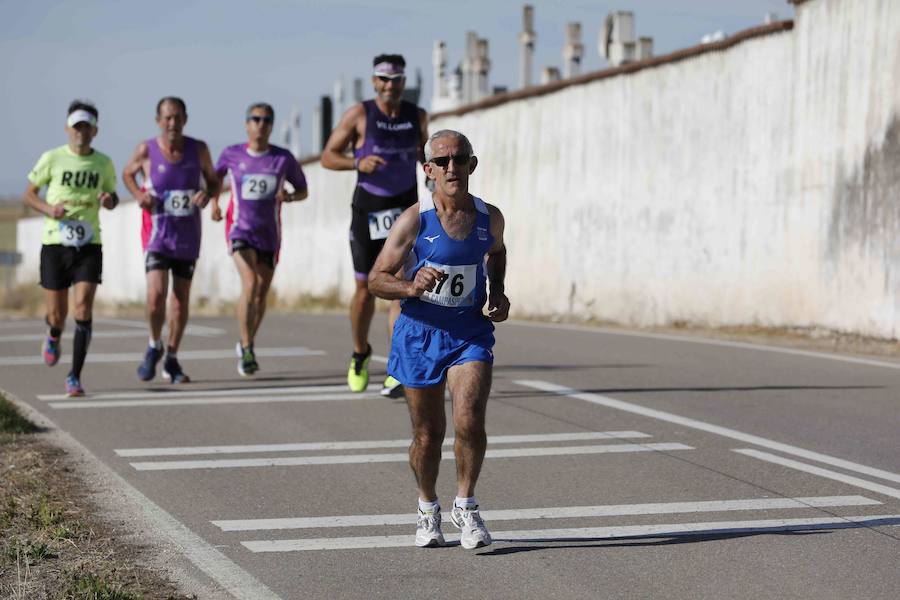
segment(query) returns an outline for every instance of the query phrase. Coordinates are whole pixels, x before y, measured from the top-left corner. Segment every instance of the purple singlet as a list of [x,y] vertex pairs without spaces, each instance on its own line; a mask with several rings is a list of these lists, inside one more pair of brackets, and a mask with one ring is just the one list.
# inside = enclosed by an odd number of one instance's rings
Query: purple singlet
[[226,222],[226,235],[229,242],[238,238],[261,251],[279,251],[281,241],[280,204],[274,197],[286,180],[297,190],[306,189],[307,184],[301,167],[288,150],[272,145],[263,154],[251,154],[247,143],[231,145],[223,150],[215,167],[220,177],[229,176],[231,189]]
[[147,141],[150,169],[150,173],[145,175],[143,187],[154,199],[153,208],[143,210],[142,242],[145,252],[154,252],[180,260],[196,260],[199,255],[201,235],[201,221],[200,210],[191,203],[194,194],[202,188],[202,173],[197,148],[197,140],[184,136],[183,158],[177,163],[171,163],[164,157],[157,140],[153,138]]
[[377,155],[387,162],[370,174],[358,172],[358,185],[371,194],[384,197],[395,196],[407,191],[417,185],[416,168],[421,140],[419,113],[418,106],[402,100],[399,115],[395,118],[390,118],[381,111],[374,100],[368,100],[363,103],[366,115],[366,129],[363,145],[354,151],[355,158],[360,158],[370,155]]

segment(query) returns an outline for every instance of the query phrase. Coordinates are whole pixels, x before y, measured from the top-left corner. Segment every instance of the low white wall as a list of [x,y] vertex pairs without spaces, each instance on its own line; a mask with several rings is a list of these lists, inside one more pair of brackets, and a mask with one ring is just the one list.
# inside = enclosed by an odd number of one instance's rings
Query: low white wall
[[[900,3],[890,0],[813,0],[798,5],[794,30],[751,39],[730,48],[464,114],[434,118],[430,129],[455,128],[469,135],[482,162],[471,182],[472,192],[499,206],[506,216],[509,259],[507,286],[515,314],[592,317],[635,326],[684,321],[706,325],[813,326],[896,339],[900,325]],[[347,301],[354,287],[347,239],[354,174],[327,172],[316,163],[304,167],[310,184],[310,200],[284,208],[284,250],[274,285],[282,296],[337,294]],[[127,205],[103,216],[106,257],[103,299],[142,300],[144,290],[137,207]],[[218,225],[207,221],[194,294],[227,301],[236,297],[238,282]],[[21,223],[18,248],[26,256],[19,280],[36,279],[39,224]]]

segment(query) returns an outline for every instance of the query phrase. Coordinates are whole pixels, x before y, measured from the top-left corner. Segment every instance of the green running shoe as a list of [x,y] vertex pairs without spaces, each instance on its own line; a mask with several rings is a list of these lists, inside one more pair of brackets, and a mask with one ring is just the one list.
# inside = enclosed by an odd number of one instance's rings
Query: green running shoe
[[368,346],[366,354],[353,353],[350,364],[347,376],[347,383],[352,392],[364,392],[367,388],[369,377],[368,367],[371,356],[371,346]]
[[389,375],[388,375],[384,381],[380,394],[385,397],[394,398],[399,398],[404,396],[404,390],[401,382]]

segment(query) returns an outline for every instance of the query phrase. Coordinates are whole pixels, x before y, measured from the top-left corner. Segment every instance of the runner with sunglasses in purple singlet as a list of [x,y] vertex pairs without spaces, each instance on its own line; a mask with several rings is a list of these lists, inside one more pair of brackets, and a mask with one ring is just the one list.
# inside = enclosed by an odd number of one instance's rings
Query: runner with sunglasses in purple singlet
[[[376,95],[374,99],[357,104],[346,111],[332,133],[322,154],[321,163],[326,168],[336,170],[357,170],[358,179],[352,202],[352,218],[350,230],[350,242],[356,285],[350,311],[353,345],[353,351],[347,378],[350,389],[355,392],[365,391],[369,380],[368,366],[372,351],[367,339],[375,306],[375,299],[368,289],[368,275],[395,219],[406,209],[417,202],[417,162],[424,162],[424,145],[427,138],[427,114],[422,108],[401,99],[405,83],[405,60],[401,55],[384,54],[375,57],[372,81]],[[398,398],[403,392],[401,383],[388,375],[382,387],[381,395]],[[399,302],[392,302],[389,313],[389,334],[400,311]],[[353,155],[346,154],[352,147]]]
[[[274,108],[266,103],[255,103],[247,109],[245,120],[248,142],[232,145],[223,150],[217,162],[216,169],[218,176],[229,181],[231,191],[226,213],[226,240],[241,279],[241,294],[237,304],[237,313],[240,337],[235,349],[239,359],[237,368],[240,375],[249,377],[260,369],[254,353],[254,340],[265,312],[267,295],[278,260],[281,242],[281,206],[283,202],[301,201],[307,197],[307,183],[300,165],[287,149],[269,144],[274,122]],[[224,218],[217,199],[213,198],[211,206],[213,221],[220,221]],[[284,187],[286,182],[292,186],[293,191],[289,193]]]

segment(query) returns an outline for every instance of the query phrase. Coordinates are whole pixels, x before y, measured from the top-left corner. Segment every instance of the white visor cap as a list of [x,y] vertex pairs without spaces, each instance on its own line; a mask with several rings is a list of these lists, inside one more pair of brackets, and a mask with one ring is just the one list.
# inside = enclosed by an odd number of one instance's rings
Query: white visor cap
[[67,126],[72,127],[81,122],[85,122],[93,126],[97,126],[97,119],[93,114],[83,109],[75,110],[67,117]]

